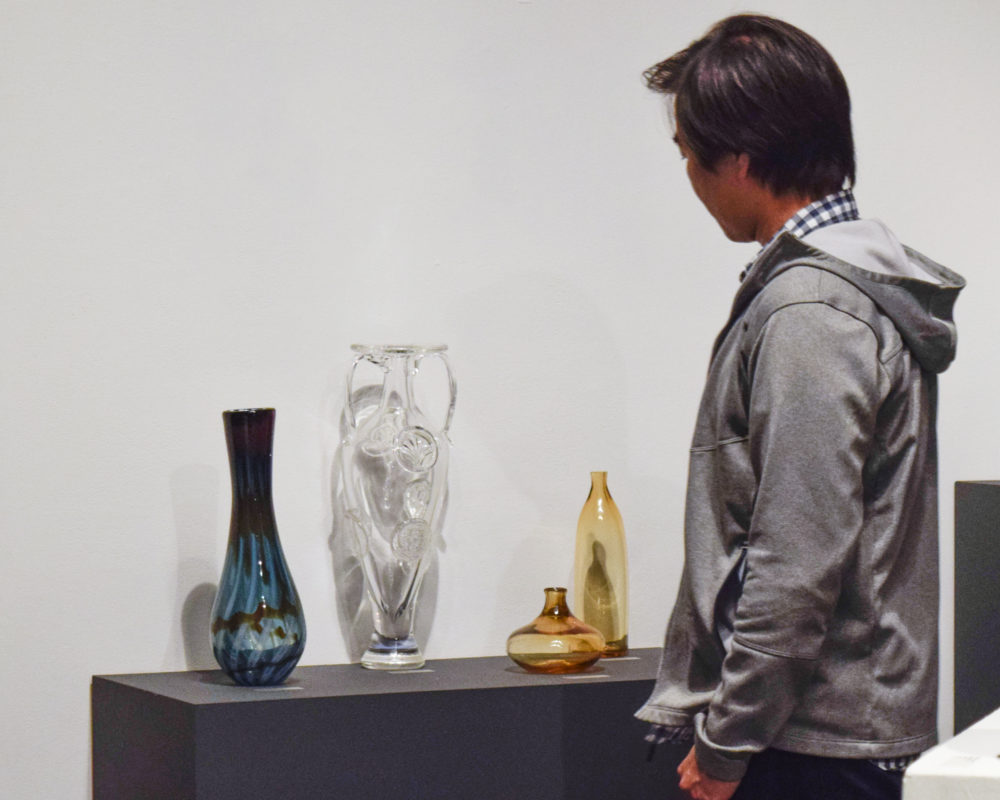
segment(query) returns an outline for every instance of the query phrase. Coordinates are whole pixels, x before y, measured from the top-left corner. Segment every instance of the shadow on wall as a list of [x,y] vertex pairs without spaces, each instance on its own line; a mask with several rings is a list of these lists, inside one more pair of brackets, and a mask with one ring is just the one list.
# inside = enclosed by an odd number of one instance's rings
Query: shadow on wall
[[215,669],[217,665],[212,650],[209,627],[212,608],[219,585],[212,583],[203,583],[194,587],[188,594],[184,602],[181,618],[181,626],[184,648],[186,668],[190,670]]
[[211,466],[194,464],[178,468],[170,479],[178,553],[176,614],[179,621],[169,644],[167,663],[171,663],[182,648],[187,670],[213,669],[217,666],[212,652],[209,629],[211,610],[217,590],[218,568],[215,555],[219,538],[217,509],[220,479],[218,471]]
[[[355,525],[348,516],[347,499],[344,489],[343,460],[343,443],[352,430],[345,407],[339,412],[339,436],[330,468],[330,499],[332,512],[331,533],[328,540],[336,591],[337,616],[349,658],[353,662],[359,661],[371,640],[373,625],[370,596],[366,588],[363,566],[358,554]],[[414,625],[414,635],[421,649],[425,652],[435,614],[438,590],[438,548],[433,548],[429,554],[431,561],[422,580]],[[357,411],[358,421],[362,420],[378,406],[382,391],[381,385],[364,385],[351,393],[351,403]],[[447,511],[447,497],[443,513]],[[444,547],[439,538],[438,547]]]

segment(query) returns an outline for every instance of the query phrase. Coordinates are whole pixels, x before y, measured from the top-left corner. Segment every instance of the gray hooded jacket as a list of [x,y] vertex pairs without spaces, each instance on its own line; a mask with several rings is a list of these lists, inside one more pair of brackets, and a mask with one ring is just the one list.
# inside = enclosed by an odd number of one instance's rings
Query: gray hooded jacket
[[[936,375],[952,362],[957,340],[951,312],[963,278],[900,244],[879,222],[866,220],[827,226],[800,239],[783,232],[763,250],[737,294],[729,320],[715,344],[691,448],[685,518],[685,563],[654,690],[637,717],[667,726],[695,726],[698,765],[717,780],[741,779],[751,755],[767,747],[833,757],[891,758],[917,753],[936,742],[938,576],[936,410]],[[744,579],[726,647],[720,637],[720,592],[746,552]]]

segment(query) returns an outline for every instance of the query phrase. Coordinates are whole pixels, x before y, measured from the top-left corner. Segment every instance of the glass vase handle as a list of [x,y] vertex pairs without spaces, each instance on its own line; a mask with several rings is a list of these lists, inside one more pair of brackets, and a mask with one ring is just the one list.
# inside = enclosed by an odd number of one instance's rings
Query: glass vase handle
[[[455,410],[457,395],[457,384],[449,362],[444,352],[431,351],[418,355],[415,365],[419,367],[420,361],[429,356],[436,357],[441,360],[445,368],[449,389],[449,401],[445,421],[441,433],[450,440],[450,428]],[[352,429],[357,429],[357,415],[353,403],[353,397],[354,379],[358,365],[363,361],[368,361],[381,367],[385,366],[373,358],[371,353],[361,353],[354,359],[348,374],[346,385],[346,396],[345,407],[347,419]],[[413,375],[409,375],[408,380],[412,379]]]
[[[417,358],[415,365],[418,369],[421,361],[426,357],[431,356],[439,358],[443,362],[447,377],[449,389],[449,402],[446,414],[445,422],[442,428],[441,433],[450,440],[450,427],[454,414],[457,396],[457,385],[449,361],[443,352],[431,352],[423,354]],[[412,374],[415,375],[417,370]]]
[[355,357],[348,374],[346,385],[346,398],[344,407],[348,421],[352,430],[356,430],[358,426],[357,421],[357,415],[354,409],[353,402],[353,386],[355,374],[358,366],[361,362],[370,359],[367,354],[362,353]]

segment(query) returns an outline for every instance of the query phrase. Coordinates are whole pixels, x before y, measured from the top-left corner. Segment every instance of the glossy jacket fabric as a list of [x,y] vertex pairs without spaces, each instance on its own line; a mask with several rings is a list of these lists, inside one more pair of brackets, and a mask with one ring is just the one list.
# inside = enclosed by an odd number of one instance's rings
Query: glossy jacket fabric
[[[964,279],[912,250],[895,247],[907,262],[883,270],[877,259],[892,257],[891,248],[849,240],[872,233],[868,222],[830,226],[868,261],[864,270],[783,232],[763,251],[736,296],[729,321],[716,341],[692,442],[685,516],[685,562],[677,600],[669,623],[656,687],[637,717],[668,726],[695,726],[698,764],[713,777],[732,781],[743,776],[749,756],[767,747],[820,756],[882,758],[918,753],[936,741],[938,574],[936,412],[936,377],[954,358],[956,335],[951,313]],[[746,571],[728,654],[718,635],[720,591],[746,547]]]

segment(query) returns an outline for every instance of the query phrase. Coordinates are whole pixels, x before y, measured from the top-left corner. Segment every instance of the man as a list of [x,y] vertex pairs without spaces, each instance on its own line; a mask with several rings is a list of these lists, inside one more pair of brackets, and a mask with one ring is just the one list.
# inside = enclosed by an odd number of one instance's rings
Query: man
[[691,448],[685,519],[685,564],[654,691],[637,716],[654,724],[654,739],[694,743],[679,769],[681,788],[698,800],[810,800],[814,798],[899,798],[903,766],[936,741],[938,558],[937,526],[936,377],[953,360],[956,340],[951,310],[964,279],[903,245],[879,221],[859,219],[852,194],[855,166],[847,86],[833,59],[813,38],[783,21],[742,14],[716,24],[705,37],[645,73],[649,86],[671,98],[676,137],[694,191],[730,240],[759,242],[763,248],[742,277],[729,320],[715,343]]

